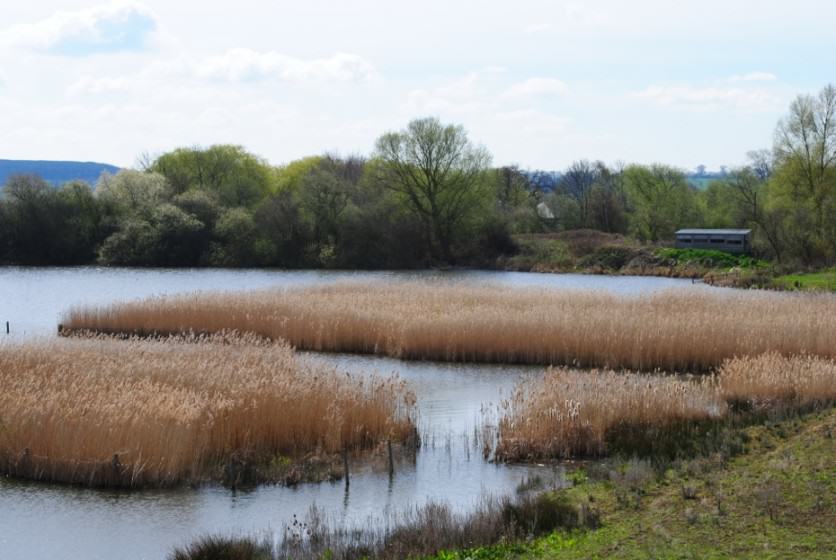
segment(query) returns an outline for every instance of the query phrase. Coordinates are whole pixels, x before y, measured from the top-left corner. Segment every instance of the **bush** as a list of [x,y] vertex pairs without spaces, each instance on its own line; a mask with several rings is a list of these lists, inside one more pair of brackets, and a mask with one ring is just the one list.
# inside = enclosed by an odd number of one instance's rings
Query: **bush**
[[271,547],[265,543],[261,543],[249,538],[233,537],[206,536],[181,549],[177,549],[169,556],[170,560],[265,560],[273,558]]
[[707,268],[731,268],[735,267],[744,268],[758,268],[766,266],[766,263],[747,255],[738,255],[716,250],[663,248],[656,251],[659,257],[677,264],[691,264],[701,266]]
[[622,268],[636,256],[637,251],[629,247],[617,246],[607,246],[596,249],[593,253],[581,258],[578,263],[581,268],[589,268],[598,267],[609,270],[618,270]]

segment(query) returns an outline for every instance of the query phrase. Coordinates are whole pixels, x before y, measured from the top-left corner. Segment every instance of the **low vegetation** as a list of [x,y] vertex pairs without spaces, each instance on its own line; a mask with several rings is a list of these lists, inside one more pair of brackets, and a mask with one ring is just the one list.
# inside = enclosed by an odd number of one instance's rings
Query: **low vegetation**
[[[739,444],[732,451],[718,450],[705,455],[654,463],[648,460],[616,458],[586,463],[566,476],[572,487],[548,491],[540,497],[540,489],[525,490],[524,497],[504,501],[540,505],[523,509],[530,513],[510,532],[487,533],[481,529],[491,525],[475,523],[484,513],[484,507],[468,521],[435,504],[408,516],[413,520],[423,518],[425,522],[392,525],[386,537],[372,531],[323,530],[319,524],[307,521],[291,525],[277,540],[294,543],[294,549],[269,539],[240,537],[205,537],[171,555],[174,560],[233,558],[243,560],[291,558],[298,560],[329,558],[336,560],[403,558],[426,558],[434,560],[573,559],[606,558],[642,559],[651,558],[737,558],[780,559],[798,557],[814,559],[832,558],[836,553],[832,531],[836,518],[836,447],[833,436],[836,426],[836,409],[826,407],[817,411],[731,430]],[[533,519],[566,520],[548,531],[540,534]],[[447,538],[458,533],[450,527],[468,527],[470,539]]]
[[499,423],[496,455],[500,460],[521,461],[581,457],[595,457],[618,453],[673,457],[698,450],[730,424],[760,420],[763,415],[783,413],[836,403],[836,361],[806,356],[786,358],[773,352],[758,356],[734,358],[725,362],[716,374],[691,380],[667,376],[654,376],[598,370],[586,371],[551,369],[541,378],[524,381],[504,405],[506,413]]
[[836,292],[836,269],[823,270],[825,271],[782,275],[774,279],[774,284],[778,289],[808,291],[815,291]]
[[368,449],[387,439],[401,441],[412,436],[413,398],[398,379],[352,377],[298,358],[287,344],[229,335],[217,335],[189,340],[121,341],[103,338],[80,340],[42,341],[0,345],[0,473],[23,478],[98,486],[143,487],[217,480],[233,486],[268,480],[294,482],[307,477],[340,476],[331,472],[329,460],[336,452]]
[[366,526],[353,529],[330,524],[316,508],[312,508],[304,520],[296,519],[276,538],[272,535],[259,539],[249,538],[208,536],[172,553],[169,560],[215,560],[219,558],[262,559],[384,559],[399,560],[435,554],[441,550],[464,549],[504,542],[514,542],[549,533],[557,529],[572,530],[597,527],[598,520],[591,510],[568,500],[566,495],[555,492],[527,493],[500,499],[486,499],[469,515],[457,513],[447,504],[432,503],[381,519],[370,519]]
[[520,271],[658,276],[679,278],[708,279],[719,276],[761,273],[768,269],[767,262],[745,255],[735,255],[716,250],[682,249],[640,243],[624,236],[593,230],[570,230],[551,234],[520,234],[513,237],[519,248],[516,255],[499,258],[496,263],[497,268]]
[[772,351],[785,355],[804,353],[825,357],[836,357],[836,299],[829,295],[805,295],[745,292],[680,291],[629,298],[589,292],[466,286],[442,282],[384,282],[378,283],[343,283],[314,288],[234,294],[205,294],[153,299],[98,308],[76,308],[63,317],[64,333],[83,331],[130,335],[167,335],[193,332],[212,333],[232,329],[276,340],[285,338],[295,347],[307,350],[382,354],[407,359],[584,366],[640,370],[705,371],[729,358]]

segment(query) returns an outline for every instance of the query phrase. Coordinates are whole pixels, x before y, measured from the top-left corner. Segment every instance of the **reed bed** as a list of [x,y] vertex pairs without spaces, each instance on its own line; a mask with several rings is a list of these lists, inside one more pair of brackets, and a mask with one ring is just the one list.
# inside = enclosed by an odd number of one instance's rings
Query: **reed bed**
[[581,371],[550,367],[542,378],[529,379],[520,383],[511,398],[503,403],[504,414],[498,425],[497,459],[513,461],[550,458],[593,457],[606,455],[616,450],[631,453],[663,454],[693,446],[694,440],[729,421],[745,419],[740,413],[756,420],[762,412],[804,410],[816,405],[832,405],[836,400],[836,361],[808,356],[783,357],[773,352],[758,356],[734,358],[726,361],[715,374],[697,377],[660,376],[601,370]]
[[719,375],[720,387],[723,398],[729,402],[750,404],[749,408],[760,408],[772,406],[805,407],[816,403],[836,401],[836,361],[817,358],[809,356],[784,357],[775,353],[767,353],[760,356],[737,358],[727,361],[720,370]]
[[201,294],[153,299],[104,307],[71,309],[62,319],[65,334],[82,330],[143,335],[197,332],[210,333],[231,329],[289,341],[294,347],[309,350],[383,354],[404,359],[560,365],[640,370],[706,371],[735,356],[757,355],[771,351],[783,355],[806,354],[836,358],[836,297],[825,294],[792,294],[741,292],[710,292],[705,289],[681,290],[637,297],[622,297],[593,292],[503,288],[489,285],[467,286],[446,282],[410,282],[343,283],[320,287],[235,294]]
[[289,345],[247,337],[219,335],[188,340],[178,339],[119,341],[102,337],[78,340],[40,341],[0,345],[0,472],[28,478],[91,485],[139,487],[226,478],[234,470],[271,462],[285,462],[308,453],[324,454],[369,448],[386,439],[400,440],[411,435],[414,399],[401,381],[374,377],[355,377],[298,359]]
[[666,429],[678,430],[689,424],[721,418],[726,412],[725,402],[721,399],[718,385],[713,377],[703,377],[696,380],[683,379],[671,376],[656,376],[601,370],[580,371],[561,368],[550,368],[543,377],[521,382],[511,398],[503,403],[505,413],[499,423],[496,457],[501,460],[526,460],[550,458],[597,457],[609,454],[613,431],[630,432],[633,437],[636,431],[647,433],[645,440],[663,442]]

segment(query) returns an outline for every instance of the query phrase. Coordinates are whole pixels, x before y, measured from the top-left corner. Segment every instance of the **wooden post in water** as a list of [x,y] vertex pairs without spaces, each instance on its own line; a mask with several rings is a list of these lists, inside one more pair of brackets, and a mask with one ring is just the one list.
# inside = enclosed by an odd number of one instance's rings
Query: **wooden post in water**
[[350,481],[349,477],[349,473],[348,452],[346,446],[343,451],[343,464],[344,468],[345,484],[346,488],[348,488]]
[[391,440],[387,440],[388,454],[388,470],[390,479],[394,474],[394,469],[393,456]]
[[10,333],[10,325],[9,321],[6,321],[5,325],[6,327],[6,334],[9,335]]

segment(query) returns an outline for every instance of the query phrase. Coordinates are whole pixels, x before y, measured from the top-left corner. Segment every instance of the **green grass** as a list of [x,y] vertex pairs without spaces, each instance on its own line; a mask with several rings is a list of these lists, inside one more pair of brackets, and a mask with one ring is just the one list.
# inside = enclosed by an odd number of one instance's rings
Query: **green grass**
[[[585,480],[584,475],[574,477],[580,483],[568,491],[572,500],[585,501],[600,513],[602,526],[598,529],[579,532],[558,532],[523,544],[506,544],[461,552],[443,552],[432,558],[436,560],[458,560],[624,558],[633,559],[656,558],[670,559],[705,558],[836,558],[836,539],[833,532],[836,522],[836,448],[832,434],[836,429],[836,409],[832,409],[775,424],[754,426],[745,430],[747,452],[727,461],[718,456],[674,463],[647,478],[622,476],[600,481]],[[686,499],[684,487],[694,492]]]
[[684,264],[693,264],[708,268],[762,268],[767,266],[767,262],[759,260],[747,255],[738,255],[716,250],[663,248],[657,250],[656,254],[660,257],[670,261],[674,261],[677,265]]
[[786,275],[775,278],[773,282],[779,288],[791,290],[814,291],[836,291],[836,269],[831,269],[823,271],[811,273],[805,273]]

